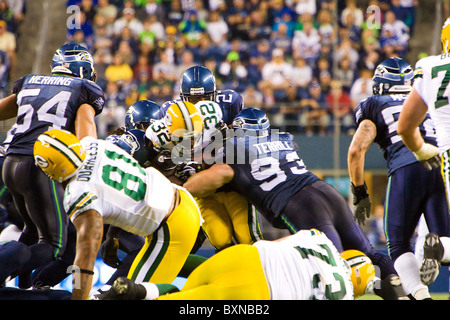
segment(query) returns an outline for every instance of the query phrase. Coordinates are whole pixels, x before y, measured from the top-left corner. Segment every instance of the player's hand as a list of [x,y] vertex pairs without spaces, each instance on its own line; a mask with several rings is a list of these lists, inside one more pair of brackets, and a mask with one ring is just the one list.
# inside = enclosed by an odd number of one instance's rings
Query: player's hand
[[366,218],[369,218],[370,214],[371,203],[369,195],[367,192],[367,187],[365,183],[360,186],[355,186],[352,182],[351,186],[351,190],[353,195],[353,205],[355,205],[355,210],[354,215],[355,219],[359,225],[364,225]]
[[119,268],[122,264],[122,263],[118,257],[119,242],[118,238],[107,238],[103,243],[101,247],[101,255],[104,262],[106,264],[114,268]]
[[201,171],[202,167],[201,163],[193,162],[188,162],[190,163],[182,164],[180,165],[175,172],[175,176],[179,178],[183,183],[187,181],[189,177],[200,171]]
[[431,170],[435,168],[439,168],[441,165],[441,160],[439,154],[439,149],[435,146],[431,144],[427,143],[424,143],[421,148],[417,151],[413,153],[419,162],[421,162],[427,170]]

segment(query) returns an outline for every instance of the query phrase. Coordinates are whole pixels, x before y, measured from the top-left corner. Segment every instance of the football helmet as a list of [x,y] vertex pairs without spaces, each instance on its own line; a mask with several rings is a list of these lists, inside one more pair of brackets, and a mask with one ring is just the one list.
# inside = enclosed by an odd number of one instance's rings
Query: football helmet
[[125,120],[125,125],[127,130],[134,129],[146,130],[149,125],[154,121],[160,119],[160,108],[155,102],[148,100],[142,100],[138,101],[129,107],[126,113]]
[[206,100],[215,101],[216,95],[216,81],[214,76],[212,72],[208,69],[202,66],[194,66],[187,69],[183,74],[180,81],[180,98],[184,101],[188,101],[194,104],[199,101]]
[[86,153],[77,137],[69,131],[56,129],[52,129],[45,132],[38,137],[34,145],[34,154],[35,164],[45,173],[51,178],[59,182],[62,182],[74,176],[82,165],[86,157]]
[[259,136],[265,136],[269,135],[270,131],[270,122],[266,114],[262,111],[258,109],[254,108],[246,108],[241,111],[237,114],[233,120],[232,125],[232,129],[241,129],[247,134]]
[[442,52],[445,53],[449,53],[450,49],[450,17],[448,17],[444,23],[444,24],[442,28],[441,34]]
[[96,81],[96,74],[94,68],[94,61],[90,52],[83,45],[72,43],[67,43],[57,49],[53,57],[51,68],[52,74],[61,74],[73,76],[78,78],[87,79],[92,81]]
[[189,101],[178,101],[168,107],[164,120],[165,124],[169,131],[173,142],[175,143],[187,138],[192,138],[196,139],[201,135],[203,128],[203,120],[201,115],[197,108]]
[[379,95],[395,93],[405,93],[411,91],[414,76],[413,67],[404,60],[400,58],[394,57],[385,60],[378,65],[372,78],[373,82],[372,87],[374,95]]
[[152,152],[153,150],[151,141],[145,136],[145,131],[138,129],[132,129],[127,131],[122,135],[119,138],[115,143],[118,146],[124,150],[136,159],[142,167],[149,167],[152,156]]
[[345,250],[339,255],[346,260],[348,264],[351,269],[351,281],[353,285],[354,295],[355,298],[359,297],[373,289],[373,284],[375,273],[375,269],[371,261],[365,254],[360,251],[356,250]]

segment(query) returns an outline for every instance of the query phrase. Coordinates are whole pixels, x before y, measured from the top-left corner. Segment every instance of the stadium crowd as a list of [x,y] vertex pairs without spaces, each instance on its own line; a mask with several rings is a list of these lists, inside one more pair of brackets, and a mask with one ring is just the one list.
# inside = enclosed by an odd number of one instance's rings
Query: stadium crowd
[[261,108],[270,115],[274,127],[305,134],[327,134],[333,132],[333,116],[339,117],[343,134],[354,131],[353,109],[360,100],[372,94],[371,79],[374,69],[378,63],[391,56],[404,57],[408,50],[408,41],[414,29],[416,0],[339,0],[337,8],[332,0],[155,0],[68,0],[67,6],[80,6],[80,26],[67,30],[67,39],[87,46],[94,55],[99,84],[105,91],[107,98],[106,106],[98,121],[99,134],[104,137],[109,130],[121,124],[126,108],[137,100],[148,99],[160,104],[177,96],[179,92],[178,82],[183,72],[192,65],[204,65],[215,73],[218,89],[232,89],[242,94],[246,106]]

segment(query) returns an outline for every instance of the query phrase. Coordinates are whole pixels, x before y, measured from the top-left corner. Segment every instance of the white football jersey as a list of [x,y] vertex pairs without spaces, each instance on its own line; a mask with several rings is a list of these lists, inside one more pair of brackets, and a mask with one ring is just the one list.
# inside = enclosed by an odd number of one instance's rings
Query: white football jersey
[[196,102],[195,106],[199,111],[202,116],[203,120],[202,144],[202,148],[204,148],[210,144],[213,140],[213,136],[217,135],[221,137],[221,133],[216,127],[223,118],[223,114],[222,110],[219,105],[219,104],[213,101],[201,101],[197,103]]
[[102,215],[104,223],[119,227],[129,232],[143,236],[152,234],[169,212],[174,196],[174,188],[171,182],[158,171],[152,167],[143,169],[134,158],[119,147],[109,142],[90,137],[86,137],[80,141],[86,151],[86,159],[82,167],[69,182],[65,190],[64,203],[65,209],[72,221],[85,210],[94,209]]
[[430,116],[434,123],[436,129],[438,144],[441,153],[450,149],[450,73],[450,54],[444,54],[442,55],[430,56],[419,60],[416,64],[415,76],[413,86],[424,101],[428,107]]
[[272,300],[353,300],[353,287],[350,276],[351,270],[345,260],[341,258],[337,250],[329,239],[321,231],[313,230],[302,230],[280,241],[258,241],[253,245],[257,247],[268,285]]

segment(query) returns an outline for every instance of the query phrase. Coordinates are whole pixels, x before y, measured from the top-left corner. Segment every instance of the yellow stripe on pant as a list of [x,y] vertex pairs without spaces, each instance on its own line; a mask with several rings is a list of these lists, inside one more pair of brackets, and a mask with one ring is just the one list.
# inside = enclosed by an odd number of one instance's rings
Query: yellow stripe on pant
[[147,237],[144,246],[135,258],[128,274],[128,278],[133,280],[138,283],[143,282],[166,283],[171,283],[175,279],[185,262],[196,240],[200,227],[200,213],[197,204],[191,195],[179,188],[181,200],[179,205],[168,218],[153,234]]
[[251,244],[262,239],[262,235],[260,229],[256,211],[247,201],[244,197],[235,191],[229,192],[219,192],[207,197],[196,199],[204,220],[203,229],[207,235],[210,242],[217,250],[221,250],[232,245],[234,236],[239,244]]
[[189,276],[184,286],[180,292],[173,293],[160,296],[157,300],[270,300],[270,293],[261,263],[259,254],[257,248],[251,245],[245,245],[241,244],[224,249],[207,260],[194,270]]

